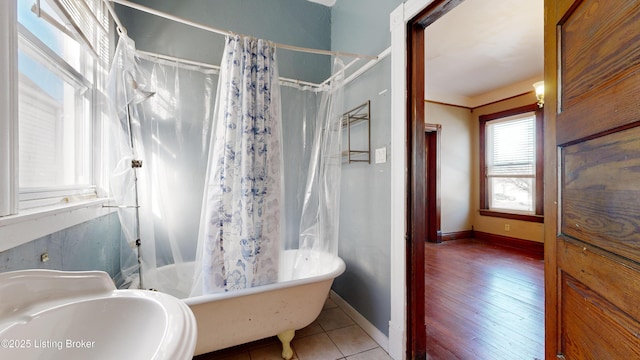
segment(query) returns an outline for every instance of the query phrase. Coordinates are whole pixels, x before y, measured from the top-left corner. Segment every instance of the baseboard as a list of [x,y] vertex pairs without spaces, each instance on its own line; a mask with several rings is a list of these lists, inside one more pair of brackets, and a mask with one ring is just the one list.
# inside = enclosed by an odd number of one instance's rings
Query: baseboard
[[405,357],[405,349],[404,347],[406,343],[406,330],[404,324],[400,324],[394,323],[391,320],[389,323],[389,348],[387,352],[392,359],[397,360],[403,360]]
[[336,293],[332,289],[330,292],[330,297],[338,307],[342,309],[347,315],[353,319],[355,323],[359,325],[382,349],[388,352],[389,344],[389,338],[371,323],[348,303]]
[[486,242],[494,245],[507,247],[520,250],[530,255],[540,259],[544,259],[544,243],[527,240],[483,232],[477,231],[473,231],[473,237],[478,240]]
[[473,238],[474,232],[473,230],[468,230],[464,231],[460,231],[447,233],[442,234],[442,241],[449,241],[456,240]]

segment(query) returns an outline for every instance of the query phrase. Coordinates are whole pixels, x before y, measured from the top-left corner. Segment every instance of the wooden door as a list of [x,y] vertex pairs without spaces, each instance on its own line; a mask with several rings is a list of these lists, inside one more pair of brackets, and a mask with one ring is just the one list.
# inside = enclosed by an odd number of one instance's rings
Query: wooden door
[[546,183],[549,190],[545,203],[546,223],[545,261],[546,285],[546,359],[640,359],[640,0],[545,0],[545,7],[545,104],[547,151]]

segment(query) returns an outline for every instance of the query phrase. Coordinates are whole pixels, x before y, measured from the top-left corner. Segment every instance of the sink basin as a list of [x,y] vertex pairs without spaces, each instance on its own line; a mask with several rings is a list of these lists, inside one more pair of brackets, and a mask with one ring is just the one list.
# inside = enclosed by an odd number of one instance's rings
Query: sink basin
[[26,270],[0,274],[0,359],[192,359],[197,335],[196,321],[189,307],[180,300],[164,293],[141,290],[117,290],[107,273],[97,271],[83,272],[68,272],[48,270]]

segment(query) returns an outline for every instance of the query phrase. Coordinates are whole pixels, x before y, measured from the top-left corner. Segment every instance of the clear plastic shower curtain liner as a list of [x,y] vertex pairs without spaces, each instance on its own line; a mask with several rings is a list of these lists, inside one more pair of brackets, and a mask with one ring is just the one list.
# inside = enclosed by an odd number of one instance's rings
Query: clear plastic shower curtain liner
[[[338,76],[321,91],[278,86],[274,47],[265,41],[239,36],[227,37],[220,75],[213,71],[136,55],[134,41],[122,35],[118,44],[109,78],[112,113],[109,140],[113,149],[110,188],[113,205],[120,207],[118,211],[127,246],[122,246],[120,286],[152,288],[183,298],[200,294],[263,284],[286,278],[307,276],[315,273],[314,260],[319,252],[337,253],[341,152],[342,76]],[[279,267],[282,250],[298,249],[294,270]],[[253,78],[246,90],[233,80],[245,70],[236,66],[245,60]],[[239,93],[252,90],[258,94],[256,107],[237,106]],[[235,127],[243,129],[242,135],[222,134]],[[342,74],[342,62],[336,58],[333,71]],[[243,164],[232,154],[248,153]],[[142,160],[142,167],[133,168],[131,160]],[[244,58],[232,59],[234,48]],[[234,105],[239,110],[234,119],[230,114]],[[139,269],[136,242],[140,238]],[[229,251],[226,263],[220,250]],[[228,274],[222,277],[221,263]],[[227,166],[219,166],[222,160],[227,160]],[[239,183],[230,185],[234,177]]]

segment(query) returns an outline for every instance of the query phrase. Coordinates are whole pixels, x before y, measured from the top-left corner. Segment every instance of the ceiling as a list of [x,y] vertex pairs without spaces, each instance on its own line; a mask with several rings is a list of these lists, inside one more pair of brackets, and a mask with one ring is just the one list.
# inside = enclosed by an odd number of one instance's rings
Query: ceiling
[[[528,92],[533,90],[532,84],[543,79],[544,47],[543,37],[544,15],[544,0],[466,0],[425,29],[425,96],[428,100],[473,108],[485,104]],[[337,0],[308,0],[328,6],[333,6]]]
[[444,16],[425,29],[425,97],[429,100],[470,107],[478,106],[534,90],[531,84],[542,79],[544,58],[543,47],[543,0],[466,0]]

